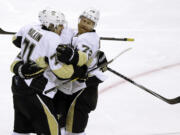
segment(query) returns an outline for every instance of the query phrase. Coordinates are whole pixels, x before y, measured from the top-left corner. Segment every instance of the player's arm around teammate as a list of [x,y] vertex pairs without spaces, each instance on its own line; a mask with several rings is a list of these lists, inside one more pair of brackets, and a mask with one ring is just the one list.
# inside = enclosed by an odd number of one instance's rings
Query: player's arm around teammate
[[[56,47],[61,43],[61,41],[58,34],[60,34],[63,27],[64,16],[61,12],[49,9],[44,9],[46,10],[41,11],[39,16],[42,22],[42,27],[39,25],[29,25],[22,28],[15,36],[13,43],[21,49],[21,53],[13,63],[10,70],[17,74],[13,76],[12,85],[13,98],[14,108],[15,113],[14,130],[13,134],[18,135],[32,133],[42,134],[47,135],[59,135],[59,130],[55,112],[54,113],[54,108],[53,104],[52,99],[48,97],[43,95],[41,90],[45,89],[49,83],[51,79],[45,77],[44,74],[39,76],[39,74],[42,74],[44,70],[49,66],[55,75],[59,77],[65,79],[70,77],[72,73],[68,74],[60,74],[60,72],[65,71],[71,70],[73,68],[68,69],[70,66],[59,65],[55,64],[56,60],[51,57],[55,51]],[[35,66],[29,66],[28,63],[36,63],[39,67]],[[35,78],[28,79],[32,77]],[[50,83],[52,85],[54,84]]]

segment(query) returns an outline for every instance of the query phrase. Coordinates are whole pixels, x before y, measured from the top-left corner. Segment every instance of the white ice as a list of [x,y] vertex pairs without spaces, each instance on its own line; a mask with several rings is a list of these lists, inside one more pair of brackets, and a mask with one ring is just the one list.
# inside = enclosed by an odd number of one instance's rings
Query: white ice
[[[138,83],[154,91],[167,98],[172,98],[180,96],[180,9],[180,0],[112,0],[108,1],[102,0],[76,0],[72,1],[68,0],[22,0],[0,0],[0,17],[1,15],[0,27],[8,31],[16,31],[21,27],[29,23],[37,21],[37,17],[38,11],[45,7],[49,6],[58,8],[65,14],[70,26],[76,28],[78,21],[78,16],[82,11],[88,7],[96,7],[100,9],[101,13],[101,17],[97,28],[97,33],[101,36],[117,37],[124,38],[124,37],[135,38],[135,42],[101,41],[102,50],[104,50],[109,60],[115,56],[125,48],[132,47],[131,51],[125,53],[110,65],[111,68],[125,75],[130,78],[134,76],[133,80]],[[90,114],[90,119],[86,131],[87,135],[180,135],[180,104],[170,105],[153,96],[141,89],[127,82],[121,83],[123,79],[109,72],[105,72],[108,78],[99,88],[99,97],[97,109]],[[11,40],[12,36],[4,35],[0,35],[0,81],[1,85],[0,104],[0,135],[6,135],[11,134],[13,127],[13,109],[11,87],[11,80],[12,74],[10,71],[10,65],[19,50],[12,45]],[[149,74],[140,75],[140,74],[151,71]],[[113,87],[110,89],[105,89],[109,86]],[[168,66],[165,70],[161,68]],[[115,88],[114,84],[119,84]]]

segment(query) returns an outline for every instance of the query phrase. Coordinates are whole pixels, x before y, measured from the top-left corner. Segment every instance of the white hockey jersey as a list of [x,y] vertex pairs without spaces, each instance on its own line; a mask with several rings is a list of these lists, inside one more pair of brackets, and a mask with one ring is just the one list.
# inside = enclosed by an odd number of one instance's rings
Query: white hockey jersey
[[[73,46],[81,51],[86,53],[87,57],[88,64],[88,70],[92,70],[91,69],[96,67],[97,61],[97,56],[99,49],[99,38],[95,32],[90,32],[82,34],[78,36],[75,36],[77,32],[74,32],[72,29],[64,28],[60,36],[52,32],[41,29],[41,25],[29,25],[24,27],[20,30],[20,31],[16,33],[16,36],[22,36],[21,51],[20,55],[19,55],[24,62],[34,61],[35,62],[41,67],[46,68],[46,72],[45,70],[44,75],[48,80],[48,81],[43,92],[46,96],[53,98],[56,93],[56,91],[52,91],[46,94],[45,93],[45,91],[50,90],[48,89],[56,88],[66,94],[70,95],[86,87],[86,84],[75,81],[64,84],[64,83],[67,80],[63,81],[56,78],[58,77],[64,79],[70,78],[73,73],[73,69],[72,65],[68,65],[58,62],[57,61],[55,55],[57,46],[60,44],[65,44],[69,45],[72,43]],[[91,76],[95,75],[98,78],[103,81],[104,81],[105,77],[102,72],[98,69],[91,72]],[[33,79],[27,79],[29,80],[25,80],[26,84],[30,86]],[[45,61],[45,57],[46,57],[48,61],[48,65]]]
[[[68,36],[69,39],[68,41],[67,38],[68,33],[71,33],[72,35],[72,30],[70,29],[64,29],[61,34],[60,37],[63,41],[64,39],[63,43],[68,44],[69,40],[70,40],[72,40],[72,44],[71,45],[81,51],[86,53],[87,57],[87,60],[88,70],[90,70],[96,67],[97,67],[98,56],[99,48],[100,50],[99,43],[99,39],[98,35],[94,32],[90,32],[82,34],[78,36],[76,36],[77,32],[75,30],[73,35],[73,37]],[[86,84],[78,81],[73,81],[64,84],[65,81],[60,80],[55,77],[51,72],[51,70],[47,70],[45,71],[45,75],[48,79],[49,77],[51,81],[55,82],[57,89],[66,94],[71,95],[76,92],[84,88],[86,88]],[[102,81],[103,81],[107,78],[106,77],[103,72],[99,69],[96,69],[90,73],[90,76],[95,76]]]
[[[59,90],[64,93],[68,95],[71,95],[76,92],[84,88],[86,88],[86,86],[85,82],[73,81],[71,81],[67,83],[64,83],[68,80],[63,81],[57,78],[51,71],[51,69],[47,69],[44,74],[44,76],[50,80],[50,81],[54,82],[58,90]],[[59,37],[61,40],[62,41],[61,44],[65,44],[69,46],[73,45],[70,43],[72,43],[72,39],[74,36],[74,30],[73,30],[69,28],[64,28],[61,33],[60,37]]]
[[[44,30],[38,25],[30,25],[23,27],[20,31],[16,33],[16,36],[22,36],[21,51],[19,55],[16,59],[18,61],[18,57],[25,62],[33,61],[37,63],[40,67],[46,68],[46,72],[45,70],[44,75],[48,80],[48,81],[43,92],[46,96],[53,98],[56,92],[57,91],[52,91],[46,94],[45,93],[45,91],[54,88],[56,89],[58,86],[58,89],[67,94],[72,94],[77,91],[81,89],[86,87],[85,83],[80,83],[76,81],[74,82],[70,82],[66,84],[62,83],[65,82],[56,78],[58,77],[62,79],[66,79],[70,78],[73,73],[73,67],[72,65],[68,65],[58,62],[57,61],[55,55],[57,46],[60,44],[71,44],[72,37],[74,33],[73,32],[72,30],[67,28],[63,29],[63,30],[60,37],[56,34],[52,32]],[[33,79],[25,79],[26,85],[30,86]],[[48,66],[44,59],[47,58],[48,62]]]
[[[37,63],[39,67],[46,68],[49,66],[49,67],[54,74],[58,77],[63,79],[67,79],[70,78],[73,73],[73,69],[72,65],[65,65],[61,63],[57,63],[57,61],[55,55],[56,51],[56,47],[60,44],[62,44],[62,41],[58,34],[45,30],[41,29],[40,25],[29,25],[24,27],[20,30],[20,31],[16,33],[16,36],[20,36],[22,37],[21,48],[20,56],[24,62],[24,63],[32,61]],[[45,90],[53,88],[56,88],[56,86],[54,82],[52,82],[48,77],[48,82],[46,86],[45,85]],[[33,79],[25,79],[26,84],[29,86],[30,86]],[[47,58],[48,64],[47,63],[45,60],[45,58]],[[69,43],[71,42],[70,40]]]
[[[88,71],[89,71],[97,67],[98,57],[98,53],[100,49],[100,39],[98,35],[94,31],[92,32],[87,32],[80,35],[77,35],[77,31],[76,31],[72,41],[72,45],[79,50],[86,53],[88,61],[86,64],[88,67]],[[103,72],[99,69],[97,69],[95,70],[91,72],[90,72],[89,76],[95,76],[102,81],[103,81],[107,78],[106,77]]]

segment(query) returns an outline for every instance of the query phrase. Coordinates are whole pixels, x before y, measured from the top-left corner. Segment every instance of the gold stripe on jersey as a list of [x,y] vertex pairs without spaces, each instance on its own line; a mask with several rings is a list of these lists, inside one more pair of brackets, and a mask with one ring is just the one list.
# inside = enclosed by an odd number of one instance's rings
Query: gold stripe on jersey
[[87,61],[88,59],[87,54],[83,52],[79,51],[78,50],[79,58],[77,65],[80,66],[84,65]]
[[43,57],[38,57],[40,58],[36,59],[36,63],[39,67],[44,68],[48,67],[48,65],[45,61],[45,58]]
[[75,108],[76,103],[77,99],[81,94],[84,90],[85,89],[81,90],[81,92],[76,96],[71,105],[68,111],[67,117],[66,120],[66,129],[68,132],[72,132],[73,125],[73,121]]
[[50,135],[58,135],[59,128],[58,127],[58,123],[53,114],[52,114],[47,106],[38,95],[37,96],[41,103],[43,107],[44,111],[45,115],[46,113],[49,128],[50,132]]
[[88,66],[90,66],[91,62],[92,64],[93,59],[91,57],[86,64]]
[[14,72],[13,73],[14,66],[20,61],[18,60],[15,61],[14,60],[10,67],[10,70],[13,74]]
[[71,78],[74,72],[74,69],[72,65],[69,65],[63,64],[62,67],[56,70],[52,70],[55,74],[56,75],[60,78],[63,79],[67,79]]
[[26,77],[34,77],[34,76],[39,74],[45,71],[45,69],[42,69],[32,74],[25,74]]
[[12,42],[16,40],[18,38],[15,36],[12,37]]

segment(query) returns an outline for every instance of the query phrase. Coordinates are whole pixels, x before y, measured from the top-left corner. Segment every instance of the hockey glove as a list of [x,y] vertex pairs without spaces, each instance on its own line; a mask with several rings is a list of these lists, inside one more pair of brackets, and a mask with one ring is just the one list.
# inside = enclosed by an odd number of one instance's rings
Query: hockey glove
[[88,72],[87,74],[88,68],[86,65],[84,65],[80,67],[78,66],[74,66],[74,73],[72,77],[71,76],[72,81],[73,79],[77,79],[79,81],[85,81],[88,77]]
[[87,78],[86,83],[87,87],[90,86],[98,86],[100,82],[101,83],[103,82],[95,76],[91,76],[93,77],[88,77],[88,80]]
[[75,49],[71,47],[69,47],[66,45],[64,45],[60,44],[56,49],[56,56],[58,61],[59,59],[59,61],[64,63],[67,64],[71,64],[76,65],[78,61],[79,55],[78,56],[78,51]]
[[19,62],[15,65],[13,70],[15,74],[20,76],[21,78],[28,79],[37,77],[43,74],[44,70],[43,68],[36,66],[38,65],[34,62],[25,63],[25,64],[21,61]]
[[[99,51],[98,63],[97,66],[99,66],[103,64],[107,63],[107,60],[105,55],[103,51]],[[103,72],[107,71],[107,65],[105,66],[99,69],[103,70],[101,71]]]

